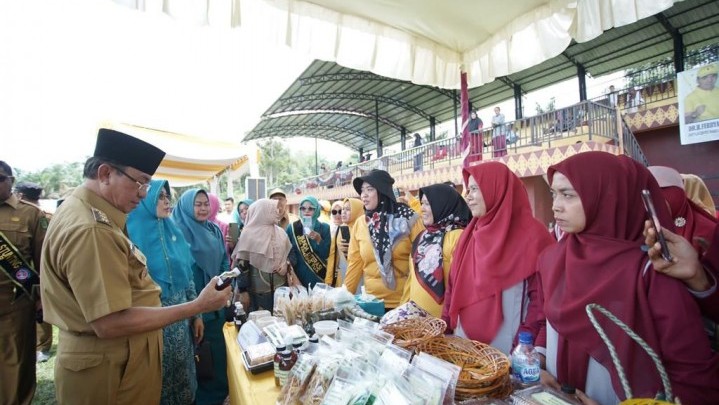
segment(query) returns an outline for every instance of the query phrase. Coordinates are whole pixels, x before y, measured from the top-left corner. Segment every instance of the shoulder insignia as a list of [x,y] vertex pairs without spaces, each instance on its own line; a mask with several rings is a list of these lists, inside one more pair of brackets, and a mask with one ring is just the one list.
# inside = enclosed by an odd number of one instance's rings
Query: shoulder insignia
[[92,212],[93,216],[96,221],[96,222],[103,223],[108,225],[112,225],[111,224],[109,217],[102,211],[93,207],[91,207]]
[[39,220],[39,223],[42,228],[46,230],[48,227],[49,222],[46,216],[42,216]]

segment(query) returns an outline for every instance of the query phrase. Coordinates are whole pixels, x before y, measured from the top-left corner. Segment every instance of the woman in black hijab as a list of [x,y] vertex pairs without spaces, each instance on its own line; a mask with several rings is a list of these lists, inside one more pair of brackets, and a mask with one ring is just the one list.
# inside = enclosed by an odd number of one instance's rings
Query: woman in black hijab
[[448,280],[450,268],[456,244],[465,228],[473,216],[465,201],[455,188],[446,184],[436,184],[427,187],[419,188],[419,194],[421,205],[421,219],[426,228],[414,241],[413,246],[409,281],[402,300],[404,302],[411,300],[435,317],[441,317],[444,301],[445,284]]
[[386,309],[392,309],[401,304],[401,300],[409,273],[409,264],[412,242],[424,227],[417,214],[406,204],[397,202],[392,189],[395,180],[384,170],[373,170],[366,175],[353,179],[353,186],[358,193],[365,209],[365,220],[358,219],[354,224],[348,254],[348,267],[344,283],[350,292],[354,293],[361,278],[364,277],[366,291],[380,299],[384,299]]

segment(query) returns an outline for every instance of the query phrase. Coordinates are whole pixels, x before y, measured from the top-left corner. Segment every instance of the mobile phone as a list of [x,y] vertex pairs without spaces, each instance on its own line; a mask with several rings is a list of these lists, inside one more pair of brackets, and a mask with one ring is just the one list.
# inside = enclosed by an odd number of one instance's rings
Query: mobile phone
[[399,198],[401,195],[400,189],[396,187],[392,189],[394,190],[393,191],[395,198]]
[[669,261],[674,260],[669,251],[667,243],[663,233],[661,225],[659,221],[657,213],[650,193],[648,189],[643,189],[641,193],[645,208],[650,217],[657,234],[657,237],[660,243],[661,249],[661,254],[664,260]]
[[350,238],[350,233],[349,226],[345,225],[342,225],[339,227],[342,238],[345,242],[349,242]]
[[233,244],[237,244],[239,236],[240,232],[239,225],[240,224],[231,222],[229,225],[228,232],[231,238]]

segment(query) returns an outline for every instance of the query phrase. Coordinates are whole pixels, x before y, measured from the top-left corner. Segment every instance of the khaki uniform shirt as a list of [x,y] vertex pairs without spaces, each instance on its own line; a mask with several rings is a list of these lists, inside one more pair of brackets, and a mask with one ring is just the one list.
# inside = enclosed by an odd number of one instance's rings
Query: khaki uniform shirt
[[42,265],[41,294],[46,322],[54,324],[61,330],[55,372],[56,393],[60,404],[95,404],[99,403],[136,404],[154,404],[159,402],[161,385],[162,330],[118,338],[101,339],[96,336],[90,323],[107,315],[133,307],[160,307],[160,289],[149,276],[144,256],[127,237],[125,230],[126,215],[86,187],[78,187],[56,212],[49,227],[43,251]]
[[[48,223],[42,211],[33,204],[19,200],[15,195],[11,195],[6,201],[0,203],[0,230],[6,237],[18,250],[24,258],[38,270],[41,250]],[[8,313],[22,306],[30,305],[31,301],[28,297],[23,296],[11,306],[15,296],[13,283],[4,273],[0,272],[0,315]]]

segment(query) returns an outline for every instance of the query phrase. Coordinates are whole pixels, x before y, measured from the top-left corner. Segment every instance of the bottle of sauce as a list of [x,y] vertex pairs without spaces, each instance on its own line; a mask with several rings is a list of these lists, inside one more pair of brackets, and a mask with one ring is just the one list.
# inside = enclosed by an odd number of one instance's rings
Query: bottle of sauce
[[274,376],[275,384],[277,387],[281,386],[280,381],[280,376],[279,367],[282,360],[282,353],[285,349],[285,346],[277,345],[276,348],[276,353],[273,359]]
[[279,366],[280,381],[280,385],[283,386],[286,382],[290,372],[294,366],[297,360],[296,352],[293,356],[293,352],[287,347],[282,353],[282,357]]

